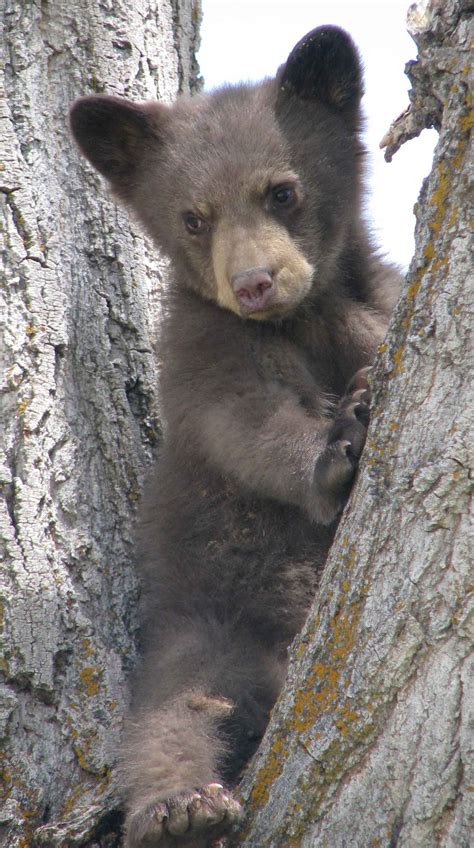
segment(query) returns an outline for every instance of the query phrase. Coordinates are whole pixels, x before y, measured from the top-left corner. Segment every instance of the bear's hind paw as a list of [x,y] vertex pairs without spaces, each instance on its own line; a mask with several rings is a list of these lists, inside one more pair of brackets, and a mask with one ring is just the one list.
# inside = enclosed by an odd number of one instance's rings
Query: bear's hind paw
[[158,801],[134,812],[128,817],[126,844],[127,848],[167,848],[173,846],[185,848],[206,848],[220,843],[215,841],[242,819],[242,806],[220,784],[212,783],[200,789],[178,795],[163,801]]

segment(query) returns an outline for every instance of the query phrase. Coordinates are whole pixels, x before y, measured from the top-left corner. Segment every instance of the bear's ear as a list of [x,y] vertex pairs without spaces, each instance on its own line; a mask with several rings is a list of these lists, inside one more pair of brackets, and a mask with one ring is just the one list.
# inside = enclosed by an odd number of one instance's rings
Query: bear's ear
[[303,37],[293,49],[286,63],[279,72],[279,80],[280,94],[292,93],[305,100],[318,100],[338,111],[350,114],[357,112],[363,92],[362,69],[358,51],[349,35],[339,27],[327,25],[316,28]]
[[144,149],[146,145],[158,142],[158,127],[160,111],[167,109],[160,103],[144,103],[136,104],[122,98],[111,96],[91,96],[79,98],[75,101],[70,111],[70,124],[73,135],[80,149],[96,169],[111,182],[116,189],[124,188],[129,183],[142,159]]

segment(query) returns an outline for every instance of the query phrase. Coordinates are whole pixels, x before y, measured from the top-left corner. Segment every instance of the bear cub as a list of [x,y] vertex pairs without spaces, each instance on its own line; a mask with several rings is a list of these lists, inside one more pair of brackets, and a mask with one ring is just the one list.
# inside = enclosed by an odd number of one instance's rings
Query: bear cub
[[321,26],[299,41],[274,79],[179,98],[173,105],[100,96],[80,98],[71,109],[71,128],[80,149],[142,223],[172,265],[162,338],[161,405],[166,431],[156,471],[143,500],[141,558],[144,600],[144,655],[122,766],[127,806],[126,845],[195,848],[217,845],[243,815],[231,792],[241,769],[258,745],[285,676],[287,648],[305,620],[340,513],[348,496],[367,433],[370,399],[366,372],[385,333],[398,288],[399,274],[375,255],[361,213],[364,150],[360,140],[362,82],[361,63],[351,38],[338,27]]

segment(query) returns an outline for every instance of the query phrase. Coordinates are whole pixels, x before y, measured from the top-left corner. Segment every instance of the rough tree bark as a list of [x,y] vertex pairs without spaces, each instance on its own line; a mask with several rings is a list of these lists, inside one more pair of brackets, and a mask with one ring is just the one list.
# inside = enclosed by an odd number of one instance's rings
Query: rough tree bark
[[394,124],[384,141],[391,156],[403,141],[433,124],[440,133],[430,178],[424,183],[417,209],[416,250],[399,307],[375,369],[373,416],[356,489],[340,526],[314,607],[302,634],[293,647],[288,682],[275,709],[267,735],[242,789],[249,813],[245,831],[236,843],[245,848],[409,846],[413,848],[468,848],[468,820],[474,784],[471,729],[474,698],[472,683],[472,606],[469,593],[469,509],[473,398],[470,386],[473,370],[472,342],[468,342],[472,308],[472,284],[467,283],[470,264],[468,184],[469,130],[473,123],[468,101],[469,46],[472,39],[472,4],[461,0],[426,0],[409,7],[409,28],[419,48],[418,61],[407,68],[413,86],[410,109]]
[[96,176],[78,155],[66,128],[68,107],[77,95],[99,91],[172,100],[178,89],[190,89],[198,83],[195,63],[201,0],[4,0],[1,9],[2,37],[0,139],[0,192],[3,265],[0,286],[1,341],[0,552],[2,571],[0,590],[0,625],[3,632],[0,693],[1,778],[0,844],[9,847],[114,844],[116,795],[113,771],[126,701],[125,670],[133,663],[136,587],[131,557],[133,512],[157,435],[156,368],[150,342],[165,267],[140,233],[98,187]]

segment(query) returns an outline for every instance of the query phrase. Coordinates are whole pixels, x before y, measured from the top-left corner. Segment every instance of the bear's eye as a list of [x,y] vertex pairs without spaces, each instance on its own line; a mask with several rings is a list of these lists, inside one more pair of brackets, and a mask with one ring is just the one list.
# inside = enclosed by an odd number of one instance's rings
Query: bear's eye
[[277,185],[271,189],[271,194],[272,200],[275,205],[288,207],[296,201],[297,195],[295,188],[290,185]]
[[184,221],[186,228],[188,232],[195,235],[203,233],[209,229],[207,222],[199,216],[191,212],[189,212],[184,214]]

